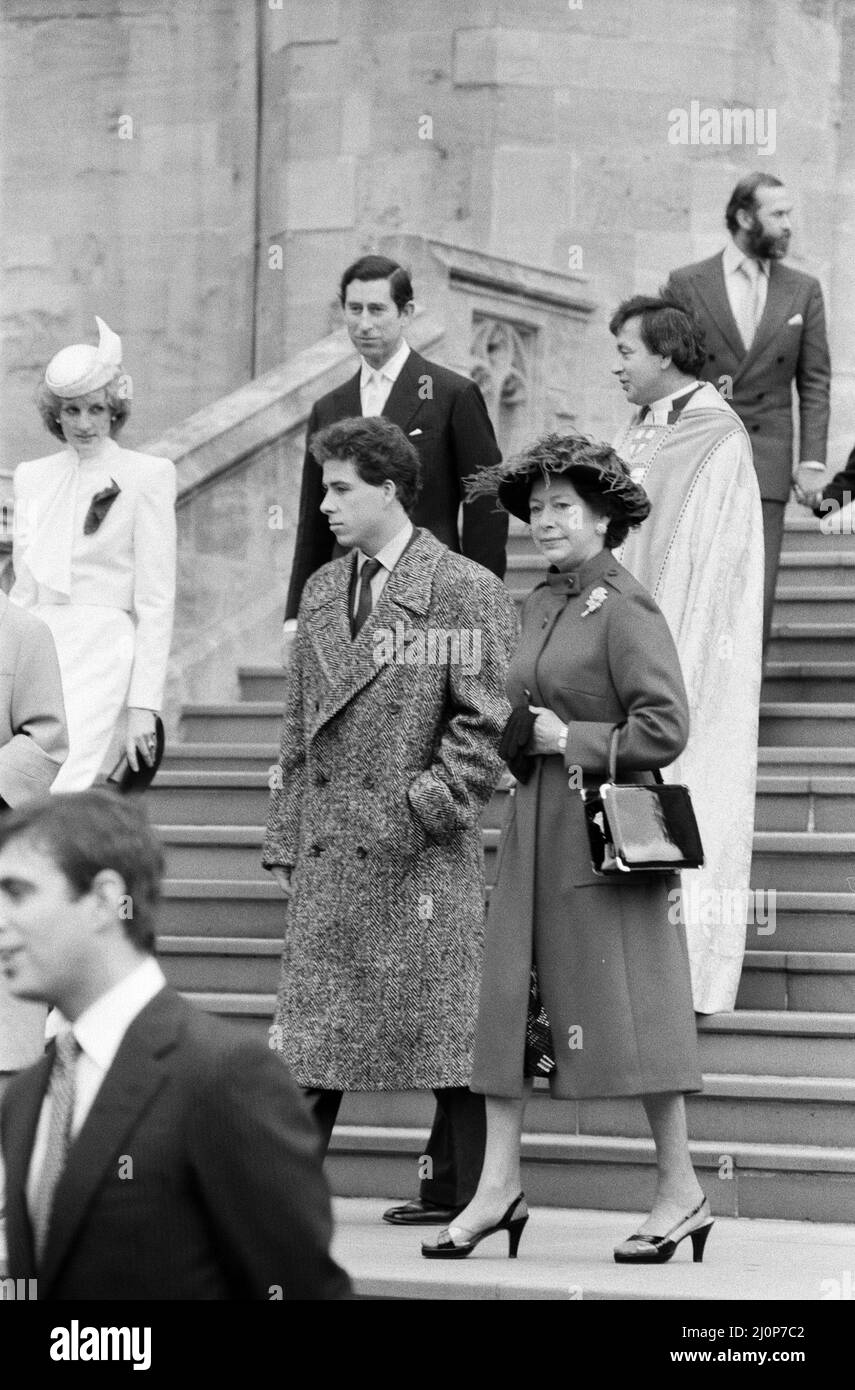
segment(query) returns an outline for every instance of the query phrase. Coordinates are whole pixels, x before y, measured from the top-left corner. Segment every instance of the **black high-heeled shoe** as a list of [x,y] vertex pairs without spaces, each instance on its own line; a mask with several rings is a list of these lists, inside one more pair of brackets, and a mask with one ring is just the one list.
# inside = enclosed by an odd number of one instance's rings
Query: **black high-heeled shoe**
[[[522,1233],[529,1216],[525,1201],[524,1194],[520,1193],[512,1202],[499,1222],[473,1235],[467,1240],[456,1244],[451,1237],[450,1227],[441,1231],[436,1245],[422,1243],[421,1252],[425,1258],[450,1259],[461,1259],[467,1257],[484,1238],[503,1230],[507,1230],[509,1238],[508,1258],[516,1258]],[[521,1203],[524,1210],[515,1215]]]
[[614,1250],[614,1260],[619,1263],[663,1263],[670,1260],[680,1242],[691,1235],[694,1263],[701,1263],[706,1242],[713,1224],[706,1195],[696,1208],[674,1226],[663,1236],[656,1236],[643,1233],[635,1233]]

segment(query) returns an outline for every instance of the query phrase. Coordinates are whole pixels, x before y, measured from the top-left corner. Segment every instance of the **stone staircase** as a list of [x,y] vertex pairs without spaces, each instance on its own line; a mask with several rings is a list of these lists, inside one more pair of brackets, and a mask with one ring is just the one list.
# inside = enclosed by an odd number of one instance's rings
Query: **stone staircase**
[[[736,1012],[702,1020],[699,1035],[706,1090],[688,1103],[693,1155],[715,1211],[727,1215],[855,1222],[855,608],[855,539],[823,536],[810,518],[788,523],[761,720],[760,761],[752,884],[776,894],[775,919],[752,924]],[[277,977],[284,902],[259,863],[270,767],[275,760],[284,676],[278,666],[241,668],[239,702],[185,707],[181,743],[174,743],[147,799],[166,846],[168,864],[160,950],[169,978],[196,1003],[264,1036],[270,1023]],[[552,1102],[538,1090],[528,1112],[524,1150],[527,1192],[536,1204],[639,1211],[653,1191],[653,1149],[638,1101]],[[406,1093],[347,1096],[327,1164],[334,1191],[347,1196],[413,1195],[433,1097]],[[523,526],[513,524],[508,582],[515,594],[529,591],[539,566]],[[496,793],[483,820],[487,876],[491,882],[505,793]]]

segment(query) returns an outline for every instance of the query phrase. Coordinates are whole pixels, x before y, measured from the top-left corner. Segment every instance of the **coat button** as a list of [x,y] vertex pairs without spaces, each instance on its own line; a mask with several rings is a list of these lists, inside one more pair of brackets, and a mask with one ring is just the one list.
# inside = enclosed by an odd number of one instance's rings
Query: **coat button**
[[355,854],[358,859],[363,860],[367,857],[368,852],[366,848],[360,845],[356,847]]
[[766,392],[759,392],[757,396],[757,400],[760,401],[764,399],[765,393]]
[[310,857],[318,857],[322,851],[322,847],[316,843],[309,846],[308,853]]
[[317,786],[321,786],[327,784],[329,779],[327,775],[321,771],[317,771],[314,776],[314,784]]
[[708,353],[708,361],[713,362],[716,360],[716,355],[712,353]]
[[374,777],[371,774],[364,776],[362,784],[365,789],[372,790],[376,788],[376,782]]
[[785,359],[784,356],[777,356],[777,361],[779,364],[784,362]]
[[756,424],[752,424],[750,428],[751,428],[751,432],[756,433],[760,430],[760,426]]

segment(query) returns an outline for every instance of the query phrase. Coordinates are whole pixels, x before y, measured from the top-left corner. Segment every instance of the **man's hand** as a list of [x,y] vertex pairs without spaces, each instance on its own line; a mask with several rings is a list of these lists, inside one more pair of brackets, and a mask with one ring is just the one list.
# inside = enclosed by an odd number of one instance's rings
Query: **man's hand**
[[813,511],[820,506],[823,500],[823,490],[814,488],[813,486],[803,487],[797,482],[793,482],[793,492],[796,499],[800,504]]
[[291,870],[280,866],[275,866],[270,870],[278,885],[283,894],[288,898],[292,897],[293,890],[291,884]]
[[543,707],[529,706],[530,711],[536,716],[528,751],[533,755],[549,755],[562,752],[558,740],[560,735],[564,734],[566,726],[553,712]]

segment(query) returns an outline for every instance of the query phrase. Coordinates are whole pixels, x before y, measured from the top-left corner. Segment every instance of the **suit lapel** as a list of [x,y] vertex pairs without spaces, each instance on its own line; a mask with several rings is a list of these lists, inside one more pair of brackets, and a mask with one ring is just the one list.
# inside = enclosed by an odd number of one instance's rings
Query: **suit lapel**
[[69,1150],[68,1161],[56,1189],[54,1211],[39,1277],[40,1295],[43,1299],[68,1250],[105,1175],[105,1171],[123,1149],[128,1136],[168,1076],[162,1055],[174,1047],[181,1025],[183,1007],[179,998],[165,988],[147,1005],[129,1027],[82,1128]]
[[725,283],[722,255],[714,258],[706,272],[695,279],[695,288],[700,298],[704,301],[708,312],[739,362],[741,371],[742,360],[746,355],[745,347],[730,306]]
[[348,605],[356,556],[355,551],[325,571],[323,588],[318,592],[307,622],[307,639],[320,669],[324,687],[313,707],[305,712],[309,740],[352,699],[374,680],[384,668],[384,662],[378,659],[376,637],[380,629],[394,631],[396,623],[409,621],[411,617],[423,617],[430,609],[434,572],[444,549],[430,533],[417,528],[411,541],[389,578],[377,603],[355,639],[351,639]]
[[24,1253],[25,1268],[15,1270],[16,1276],[28,1278],[35,1276],[36,1270],[33,1236],[26,1199],[27,1180],[39,1117],[53,1063],[54,1047],[29,1071],[25,1086],[5,1120],[6,1148],[5,1156],[6,1164],[7,1216],[10,1249]]
[[335,420],[357,417],[362,415],[360,385],[361,365],[354,376],[349,379],[335,394]]
[[411,350],[390,392],[382,413],[384,417],[400,427],[406,435],[409,426],[423,404],[419,394],[421,376],[429,374],[428,364],[420,355]]
[[743,365],[753,364],[786,322],[795,297],[796,287],[788,279],[778,262],[772,261],[770,268],[769,282],[764,312],[758,325],[751,348]]

